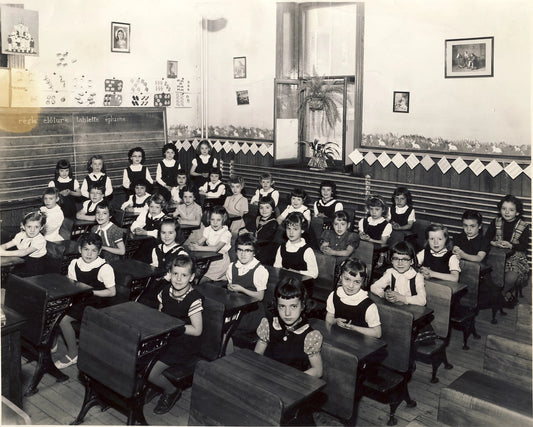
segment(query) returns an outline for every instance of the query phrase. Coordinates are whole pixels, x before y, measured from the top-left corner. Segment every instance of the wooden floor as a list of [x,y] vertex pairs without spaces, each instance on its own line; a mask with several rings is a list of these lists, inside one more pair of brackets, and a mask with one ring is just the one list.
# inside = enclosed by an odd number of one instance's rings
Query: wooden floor
[[[524,331],[517,331],[517,309],[507,310],[508,316],[498,315],[498,325],[490,324],[490,310],[481,310],[476,322],[478,332],[481,336],[480,340],[469,339],[470,350],[462,350],[462,335],[460,331],[453,330],[447,353],[449,361],[455,366],[452,370],[439,369],[438,375],[440,382],[436,384],[430,384],[431,369],[429,365],[419,363],[409,386],[411,397],[417,401],[417,408],[406,408],[404,402],[397,410],[398,426],[438,426],[437,414],[440,389],[449,384],[468,369],[482,370],[483,351],[487,334],[494,334],[511,337]],[[56,383],[54,378],[49,375],[45,375],[39,387],[39,393],[23,400],[24,410],[31,418],[33,424],[52,424],[67,425],[73,421],[80,409],[84,393],[84,388],[77,378],[78,374],[77,367],[66,368],[65,372],[71,379],[62,383]],[[163,416],[155,415],[153,409],[157,399],[146,405],[144,411],[148,423],[155,425],[187,425],[191,389],[188,389],[170,412]],[[362,426],[385,426],[388,419],[388,406],[364,397],[360,402],[357,425]],[[124,425],[127,419],[124,415],[112,408],[102,412],[99,407],[93,407],[87,415],[84,424],[99,425]],[[322,412],[315,412],[314,416],[317,426],[342,425],[338,420]],[[27,384],[35,366],[35,362],[30,363],[23,360],[23,383]],[[530,287],[524,290],[528,295],[521,299],[521,304],[531,304]]]

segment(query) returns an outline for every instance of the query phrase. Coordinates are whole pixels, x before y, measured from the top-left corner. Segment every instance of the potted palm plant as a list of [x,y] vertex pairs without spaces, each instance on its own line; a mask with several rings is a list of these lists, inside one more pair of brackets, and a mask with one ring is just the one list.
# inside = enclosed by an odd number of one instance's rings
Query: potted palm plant
[[[338,85],[332,80],[328,80],[324,77],[316,74],[304,80],[300,88],[301,98],[299,107],[300,123],[300,134],[302,139],[309,139],[309,141],[300,141],[300,144],[304,145],[310,149],[311,153],[311,158],[308,163],[309,168],[319,170],[323,170],[329,166],[333,166],[334,159],[340,157],[338,150],[339,146],[336,142],[326,141],[340,119],[339,107],[344,89],[342,85]],[[308,131],[304,131],[304,126],[307,126]]]
[[325,77],[315,74],[306,80],[305,79],[299,91],[304,95],[299,106],[299,110],[302,118],[301,123],[305,121],[307,110],[309,111],[312,121],[318,113],[321,112],[321,120],[320,127],[323,133],[327,133],[326,124],[330,129],[334,129],[336,124],[340,119],[338,104],[343,93],[343,86],[337,85],[333,81],[325,79]]
[[317,138],[312,142],[303,141],[299,144],[304,144],[308,146],[312,151],[312,155],[308,163],[308,167],[312,170],[317,170],[321,171],[325,170],[328,166],[332,166],[334,159],[339,157],[338,144],[334,142],[321,143]]

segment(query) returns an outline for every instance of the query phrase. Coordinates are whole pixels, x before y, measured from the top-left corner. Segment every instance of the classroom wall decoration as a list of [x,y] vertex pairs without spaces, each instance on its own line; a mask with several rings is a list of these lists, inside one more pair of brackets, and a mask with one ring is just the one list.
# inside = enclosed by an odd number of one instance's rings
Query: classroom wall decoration
[[249,97],[248,90],[243,90],[241,91],[236,91],[237,103],[237,105],[246,105],[250,103],[249,101]]
[[111,51],[113,52],[130,53],[130,23],[112,22],[111,25]]
[[421,153],[417,155],[413,153],[388,152],[364,148],[354,150],[349,156],[353,163],[356,165],[364,161],[370,166],[377,162],[384,168],[388,166],[392,163],[395,167],[399,168],[405,164],[411,169],[421,166],[427,171],[434,167],[438,167],[443,175],[453,168],[459,175],[469,168],[478,177],[483,171],[487,171],[493,178],[504,172],[513,180],[517,178],[520,174],[524,173],[531,178],[531,167],[529,159],[526,167],[520,166],[515,160],[507,161],[482,159],[477,158],[448,155],[440,155],[437,153],[432,153],[432,155]]
[[17,7],[0,6],[0,26],[2,50],[2,54],[39,56],[39,37],[38,12]]

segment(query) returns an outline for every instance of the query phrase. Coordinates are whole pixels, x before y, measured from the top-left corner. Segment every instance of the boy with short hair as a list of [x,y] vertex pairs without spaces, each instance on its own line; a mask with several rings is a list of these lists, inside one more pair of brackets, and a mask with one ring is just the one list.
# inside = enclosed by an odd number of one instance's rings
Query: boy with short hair
[[67,354],[62,358],[55,362],[55,366],[59,369],[63,369],[77,363],[78,350],[75,331],[72,326],[72,322],[76,320],[81,320],[85,306],[102,307],[108,305],[110,298],[116,296],[115,277],[113,269],[103,258],[99,257],[103,245],[101,237],[93,233],[83,233],[78,240],[80,258],[72,260],[68,268],[68,276],[69,278],[86,284],[94,288],[92,296],[87,298],[82,301],[71,306],[67,313],[60,322],[60,327],[67,349]]

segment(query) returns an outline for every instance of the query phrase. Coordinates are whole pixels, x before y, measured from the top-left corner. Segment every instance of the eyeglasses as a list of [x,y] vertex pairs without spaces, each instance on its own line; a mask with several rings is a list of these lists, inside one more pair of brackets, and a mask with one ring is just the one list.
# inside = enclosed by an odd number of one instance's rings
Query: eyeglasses
[[409,258],[402,258],[394,257],[393,255],[392,260],[394,262],[403,263],[407,263],[411,261],[411,259]]
[[254,252],[254,250],[253,249],[243,248],[237,248],[236,251],[239,252],[249,254]]

